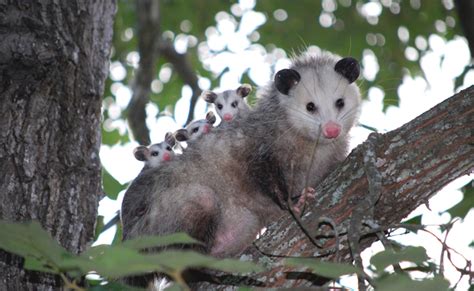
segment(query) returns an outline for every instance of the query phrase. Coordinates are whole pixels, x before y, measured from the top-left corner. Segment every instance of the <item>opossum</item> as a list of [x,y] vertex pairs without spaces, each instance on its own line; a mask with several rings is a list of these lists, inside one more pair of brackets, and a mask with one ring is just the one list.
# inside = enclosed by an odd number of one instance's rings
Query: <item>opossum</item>
[[206,102],[214,104],[217,112],[222,121],[227,122],[234,120],[235,118],[245,116],[250,110],[250,108],[244,100],[245,97],[252,91],[252,87],[248,84],[243,84],[235,90],[227,90],[220,93],[215,93],[211,91],[203,91],[201,96]]
[[[146,162],[142,170],[139,175],[151,169],[155,169],[160,168],[160,166],[174,159],[175,155],[173,148],[177,143],[176,138],[171,132],[167,132],[164,141],[159,143],[153,144],[147,147],[145,146],[138,146],[133,150],[133,154],[138,161]],[[113,218],[104,226],[103,230],[105,230],[117,223],[120,217],[122,222],[122,226],[126,227],[124,223],[130,223],[129,218],[124,221],[123,217],[131,217],[132,215],[137,217],[143,215],[145,209],[141,204],[135,203],[130,203],[129,200],[142,199],[135,191],[130,191],[128,189],[123,199],[121,208]]]
[[176,143],[176,139],[172,133],[168,132],[165,136],[165,141],[159,143],[153,144],[147,147],[145,146],[139,146],[134,149],[134,155],[137,160],[145,162],[144,170],[153,167],[157,167],[163,162],[170,161],[175,155],[172,149]]
[[229,257],[238,255],[255,240],[256,235],[264,226],[284,214],[288,206],[286,202],[288,198],[297,198],[305,187],[314,187],[339,162],[347,156],[348,132],[356,122],[360,109],[360,93],[355,83],[360,71],[358,62],[352,58],[341,58],[328,53],[322,53],[317,55],[305,54],[294,59],[289,69],[284,69],[276,73],[274,81],[265,87],[255,107],[245,117],[234,120],[224,128],[215,129],[166,166],[142,172],[132,184],[126,194],[143,198],[124,200],[124,206],[129,203],[138,208],[136,204],[145,209],[143,215],[128,213],[123,215],[123,238],[128,239],[149,234],[160,235],[183,231],[204,243],[202,251],[217,257]]
[[213,124],[216,122],[216,118],[213,112],[208,112],[205,119],[197,120],[190,123],[186,128],[176,131],[174,135],[178,141],[192,141],[196,140],[204,134],[209,133],[212,128]]

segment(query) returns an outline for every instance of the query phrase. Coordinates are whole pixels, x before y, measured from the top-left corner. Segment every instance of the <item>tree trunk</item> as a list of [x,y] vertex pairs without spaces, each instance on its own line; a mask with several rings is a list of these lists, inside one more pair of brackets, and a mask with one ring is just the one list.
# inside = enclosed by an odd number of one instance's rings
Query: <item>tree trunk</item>
[[[56,1],[44,0],[28,1],[18,0],[14,1],[0,1],[0,187],[0,219],[11,221],[38,220],[47,231],[65,248],[75,253],[83,251],[92,242],[98,202],[101,197],[101,165],[99,161],[101,108],[101,99],[108,70],[108,61],[111,45],[115,1]],[[22,270],[23,259],[0,251],[0,290],[47,290],[58,289],[61,283],[57,277]]]
[[[272,267],[270,270],[245,278],[226,276],[220,279],[221,286],[211,286],[207,283],[201,283],[202,289],[212,288],[222,290],[228,285],[248,284],[275,288],[305,286],[321,283],[321,278],[307,274],[304,268],[274,267],[281,265],[285,256],[314,257],[327,261],[339,261],[349,263],[353,260],[349,246],[349,242],[355,235],[357,243],[361,236],[360,250],[369,246],[375,239],[375,235],[370,229],[362,227],[363,222],[379,226],[382,230],[398,223],[420,205],[425,203],[444,186],[453,180],[474,170],[474,85],[450,98],[401,127],[385,134],[372,133],[367,141],[355,148],[344,162],[324,179],[316,189],[317,199],[313,201],[301,219],[302,224],[310,233],[315,234],[316,230],[331,234],[329,239],[319,240],[325,249],[319,248],[312,244],[292,216],[288,214],[269,226],[265,234],[243,253],[241,258]],[[335,225],[339,236],[339,246],[334,237],[334,230],[331,224]],[[337,246],[338,252],[334,251]]]

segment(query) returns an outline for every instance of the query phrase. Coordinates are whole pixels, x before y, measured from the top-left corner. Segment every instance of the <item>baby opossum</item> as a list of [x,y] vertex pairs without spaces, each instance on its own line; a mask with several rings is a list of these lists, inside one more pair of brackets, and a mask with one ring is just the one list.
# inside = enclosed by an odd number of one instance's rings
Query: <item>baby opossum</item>
[[208,112],[205,119],[197,120],[190,123],[186,128],[176,131],[174,135],[178,141],[192,141],[197,139],[203,135],[209,133],[211,129],[213,124],[216,122],[216,118],[213,112]]
[[263,227],[284,213],[287,199],[298,197],[303,189],[315,186],[338,162],[343,160],[347,153],[349,131],[355,123],[360,110],[360,93],[355,83],[360,71],[358,62],[352,58],[341,58],[328,53],[316,55],[305,54],[293,60],[290,68],[277,72],[273,82],[265,88],[255,108],[244,117],[237,119],[224,128],[218,128],[209,133],[205,139],[200,139],[182,155],[169,162],[166,167],[161,167],[142,172],[132,184],[126,194],[141,199],[124,199],[123,208],[144,208],[143,214],[123,212],[123,238],[127,239],[150,234],[161,235],[183,231],[204,243],[203,251],[217,257],[228,257],[237,255],[249,246]]
[[[145,164],[140,174],[150,169],[157,168],[165,162],[171,161],[176,156],[172,148],[177,144],[175,136],[169,131],[165,136],[165,140],[160,143],[153,144],[147,147],[145,146],[139,146],[134,149],[134,155],[137,160],[145,162]],[[126,202],[130,199],[141,199],[141,197],[133,195],[135,192],[128,189],[122,203],[121,209],[103,228],[104,231],[114,225],[118,220],[119,216],[129,216],[129,213],[133,213],[133,215],[138,216],[144,213],[144,208],[137,204],[130,203]],[[139,208],[131,208],[126,206],[136,206]],[[124,223],[123,218],[121,223]],[[126,220],[125,223],[130,221]]]
[[162,143],[153,144],[148,147],[144,146],[139,146],[134,149],[134,155],[137,160],[145,162],[144,170],[153,167],[158,167],[162,162],[169,161],[173,158],[175,154],[172,149],[176,144],[176,140],[174,136],[171,132],[167,132],[165,137],[165,141],[161,142]]
[[206,102],[214,104],[217,112],[219,116],[224,122],[228,122],[234,119],[239,116],[245,116],[250,110],[249,106],[245,103],[244,98],[252,91],[252,87],[248,84],[243,84],[235,90],[227,90],[220,93],[215,93],[211,91],[204,91],[201,96]]

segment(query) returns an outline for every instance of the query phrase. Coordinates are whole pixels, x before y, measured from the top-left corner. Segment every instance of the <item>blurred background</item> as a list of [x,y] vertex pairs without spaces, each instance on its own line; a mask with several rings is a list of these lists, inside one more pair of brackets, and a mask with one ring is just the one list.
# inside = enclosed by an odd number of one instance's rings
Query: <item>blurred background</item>
[[[133,157],[133,149],[140,144],[163,142],[165,133],[179,129],[194,119],[204,118],[206,112],[214,109],[198,98],[203,90],[211,89],[217,91],[235,89],[242,83],[249,83],[255,88],[248,100],[252,105],[258,95],[258,88],[267,84],[278,70],[289,66],[291,57],[305,51],[316,52],[326,50],[344,56],[352,56],[361,62],[362,72],[357,82],[360,87],[364,101],[359,125],[351,133],[351,148],[363,142],[372,131],[387,132],[404,124],[459,91],[474,84],[473,56],[474,52],[474,1],[375,0],[371,1],[353,0],[294,1],[274,0],[219,1],[215,0],[156,0],[134,1],[119,0],[115,24],[113,49],[103,103],[102,145],[100,154],[103,166],[105,198],[100,202],[97,244],[120,240],[120,226],[115,225],[102,232],[103,227],[119,210],[124,191],[144,165]],[[465,176],[453,182],[431,199],[428,205],[421,206],[407,219],[427,225],[434,234],[444,239],[446,229],[439,226],[455,221],[445,242],[468,258],[474,258],[474,198],[472,177]],[[398,235],[392,238],[405,245],[424,246],[434,262],[439,264],[442,246],[433,236],[419,232]],[[468,290],[469,284],[467,277],[458,282],[460,274],[450,263],[445,263],[444,270],[446,277],[457,290]],[[384,248],[376,243],[363,254],[368,257]],[[358,286],[354,278],[345,278],[339,283],[347,287]]]

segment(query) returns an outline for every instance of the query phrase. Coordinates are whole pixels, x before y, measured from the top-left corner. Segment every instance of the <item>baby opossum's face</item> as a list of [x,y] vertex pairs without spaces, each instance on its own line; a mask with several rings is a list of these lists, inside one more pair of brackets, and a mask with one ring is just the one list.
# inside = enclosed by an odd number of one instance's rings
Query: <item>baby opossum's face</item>
[[[275,84],[281,93],[280,100],[285,108],[288,119],[293,128],[308,138],[314,140],[319,139],[323,143],[329,143],[336,139],[345,137],[354,124],[358,116],[360,107],[360,96],[359,89],[353,82],[359,74],[359,65],[353,58],[347,58],[342,62],[322,65],[315,67],[307,66],[294,70],[281,70],[276,77]],[[282,79],[287,81],[281,83]]]
[[187,140],[194,140],[198,138],[204,134],[206,134],[210,132],[212,125],[205,120],[198,120],[194,122],[193,122],[186,127],[186,129],[188,133],[189,139]]
[[189,141],[196,140],[204,134],[206,134],[210,132],[216,120],[215,116],[212,112],[208,112],[205,119],[194,121],[188,125],[185,129],[181,129],[176,132],[175,136],[178,141]]
[[169,161],[173,158],[175,154],[172,150],[172,146],[165,142],[151,145],[149,147],[141,146],[135,148],[134,153],[136,159],[140,161],[144,161],[147,167],[155,167],[159,166],[163,162]]
[[251,86],[247,84],[244,84],[235,90],[227,90],[221,93],[215,93],[211,91],[204,91],[201,96],[206,102],[210,103],[214,103],[217,114],[219,115],[224,122],[230,122],[238,115],[240,111],[248,110],[248,106],[243,99],[251,92]]

